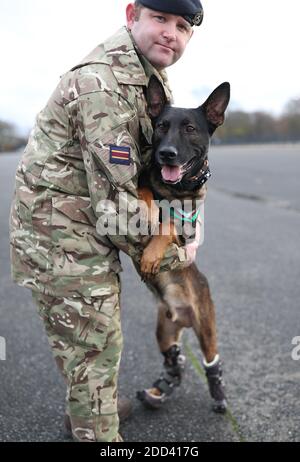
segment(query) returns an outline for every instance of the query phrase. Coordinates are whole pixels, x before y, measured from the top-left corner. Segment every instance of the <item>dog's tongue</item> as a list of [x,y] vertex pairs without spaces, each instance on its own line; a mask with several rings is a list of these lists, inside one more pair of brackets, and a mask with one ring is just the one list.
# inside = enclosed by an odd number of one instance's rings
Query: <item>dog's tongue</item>
[[170,166],[167,165],[163,166],[161,173],[164,180],[167,181],[175,182],[176,181],[180,178],[181,174],[181,170],[179,166]]

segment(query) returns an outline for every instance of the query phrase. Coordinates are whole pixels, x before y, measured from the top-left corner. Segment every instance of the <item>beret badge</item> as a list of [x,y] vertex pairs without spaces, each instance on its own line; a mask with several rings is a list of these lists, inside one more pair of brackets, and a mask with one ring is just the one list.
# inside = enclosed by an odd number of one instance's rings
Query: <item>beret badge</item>
[[191,21],[194,26],[200,26],[203,20],[203,11],[196,13],[191,19]]

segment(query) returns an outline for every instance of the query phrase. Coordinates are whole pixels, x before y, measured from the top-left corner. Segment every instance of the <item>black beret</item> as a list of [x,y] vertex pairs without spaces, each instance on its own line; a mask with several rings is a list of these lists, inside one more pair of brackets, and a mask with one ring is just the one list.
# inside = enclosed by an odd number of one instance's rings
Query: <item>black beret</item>
[[201,4],[200,0],[139,0],[139,3],[148,8],[158,11],[182,16],[187,21],[193,26],[200,26],[203,20],[203,8]]

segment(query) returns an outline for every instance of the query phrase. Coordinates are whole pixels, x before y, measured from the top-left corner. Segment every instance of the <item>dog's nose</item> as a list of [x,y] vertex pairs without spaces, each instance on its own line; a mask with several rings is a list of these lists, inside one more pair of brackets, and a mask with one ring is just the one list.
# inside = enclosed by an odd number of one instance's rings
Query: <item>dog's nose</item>
[[178,156],[178,152],[176,148],[174,147],[168,147],[161,149],[159,152],[160,160],[164,162],[174,160]]

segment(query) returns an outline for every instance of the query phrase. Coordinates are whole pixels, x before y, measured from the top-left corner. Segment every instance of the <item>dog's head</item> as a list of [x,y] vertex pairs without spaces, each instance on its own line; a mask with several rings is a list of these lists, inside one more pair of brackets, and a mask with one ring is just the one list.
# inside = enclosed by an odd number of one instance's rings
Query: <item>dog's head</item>
[[223,83],[213,91],[206,101],[199,107],[195,109],[187,109],[172,107],[168,105],[163,87],[156,77],[152,76],[150,80],[147,93],[148,111],[153,123],[154,130],[153,141],[153,160],[156,168],[160,170],[161,177],[163,182],[172,185],[180,185],[180,183],[191,184],[198,178],[199,171],[202,171],[207,162],[207,154],[211,137],[218,126],[224,122],[224,114],[230,100],[230,86],[228,82]]

